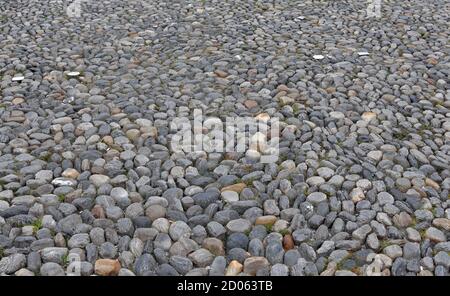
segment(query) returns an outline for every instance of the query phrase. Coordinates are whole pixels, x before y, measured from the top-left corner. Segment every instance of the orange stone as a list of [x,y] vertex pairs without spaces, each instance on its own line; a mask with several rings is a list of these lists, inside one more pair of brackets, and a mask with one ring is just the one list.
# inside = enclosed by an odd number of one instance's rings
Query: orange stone
[[78,171],[72,168],[69,168],[65,170],[62,174],[63,177],[74,179],[79,178],[77,177],[81,174]]
[[228,75],[229,74],[224,71],[221,70],[217,70],[213,72],[218,76],[218,77],[223,78],[227,77]]
[[106,259],[100,259],[95,262],[95,272],[97,275],[104,276],[117,276],[121,268],[120,262],[118,260]]
[[228,267],[227,267],[225,275],[228,276],[235,276],[242,272],[243,266],[243,265],[236,260],[232,260],[234,261],[231,261]]
[[290,250],[294,248],[294,241],[291,234],[286,234],[283,238],[283,247],[285,251],[286,251]]
[[440,187],[438,183],[433,180],[429,178],[425,178],[425,184],[428,186],[432,187],[433,189],[440,190]]
[[257,114],[259,115],[255,116],[255,119],[263,122],[266,122],[270,120],[270,118],[269,114],[265,113],[260,113],[262,114]]
[[221,192],[226,191],[233,191],[239,193],[246,187],[246,184],[244,183],[236,183],[238,184],[233,184],[222,188],[221,191]]
[[363,120],[368,122],[373,119],[376,118],[376,113],[369,111],[368,112],[364,112],[361,117]]

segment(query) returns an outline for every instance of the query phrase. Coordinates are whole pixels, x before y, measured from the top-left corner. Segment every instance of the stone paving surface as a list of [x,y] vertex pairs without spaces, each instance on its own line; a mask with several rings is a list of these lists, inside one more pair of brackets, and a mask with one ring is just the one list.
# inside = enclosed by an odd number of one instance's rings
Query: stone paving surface
[[[66,13],[69,1],[0,0],[0,275],[200,275],[450,275],[450,178],[449,1],[382,1],[380,16],[368,17],[366,1],[263,1],[211,0],[199,1],[87,0],[80,2],[79,17]],[[260,163],[261,150],[250,153],[194,153],[173,151],[170,146],[174,133],[169,124],[177,117],[192,119],[194,109],[202,110],[204,116],[275,118],[280,121],[279,156],[277,163]]]

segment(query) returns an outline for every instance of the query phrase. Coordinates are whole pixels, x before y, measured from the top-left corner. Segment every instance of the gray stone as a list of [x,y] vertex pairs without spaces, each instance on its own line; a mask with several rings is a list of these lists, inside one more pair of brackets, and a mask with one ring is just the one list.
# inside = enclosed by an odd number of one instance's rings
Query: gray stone
[[251,227],[251,223],[248,220],[244,219],[235,219],[237,220],[233,220],[227,223],[226,227],[228,231],[232,232],[230,233],[236,232],[240,232],[244,233],[250,231]]
[[265,252],[265,255],[268,260],[271,264],[283,263],[284,254],[284,250],[281,243],[277,243],[275,242],[267,245]]
[[407,242],[403,247],[403,258],[405,258],[407,260],[416,259],[420,259],[420,247],[419,243],[417,243]]
[[90,242],[90,238],[88,234],[86,233],[82,233],[80,234],[75,234],[69,239],[68,244],[69,248],[83,248],[87,246]]
[[194,264],[199,267],[204,267],[209,266],[212,262],[214,258],[214,255],[209,252],[208,250],[201,248],[188,255],[188,258],[191,259]]
[[316,205],[327,200],[327,196],[324,193],[320,192],[314,192],[310,194],[309,194],[307,198],[307,199],[311,204]]
[[153,256],[149,254],[144,254],[137,258],[134,266],[134,270],[136,274],[136,275],[141,276],[147,275],[149,273],[154,272],[157,266],[157,264]]
[[45,248],[40,251],[40,253],[43,263],[52,262],[59,264],[63,264],[64,259],[68,254],[68,250],[67,248],[55,247],[48,247],[50,248]]
[[390,257],[392,259],[394,259],[398,257],[401,257],[403,253],[402,248],[398,245],[389,245],[383,249],[383,253]]
[[191,260],[185,257],[175,255],[170,258],[170,264],[181,274],[185,274],[189,272],[189,271],[193,269],[193,264]]
[[9,256],[1,258],[0,261],[0,274],[4,273],[7,274],[12,274],[19,270],[20,269],[26,266],[26,264],[27,260],[25,255],[23,254],[13,254]]
[[48,262],[43,264],[40,269],[40,274],[43,276],[64,276],[65,274],[64,270],[61,266],[56,263],[52,262]]

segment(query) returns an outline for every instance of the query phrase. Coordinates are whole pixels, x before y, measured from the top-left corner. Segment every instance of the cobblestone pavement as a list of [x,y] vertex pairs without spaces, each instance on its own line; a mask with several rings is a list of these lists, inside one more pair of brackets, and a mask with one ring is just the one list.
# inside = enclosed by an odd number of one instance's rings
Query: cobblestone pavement
[[[450,177],[449,2],[444,0],[384,1],[371,8],[366,1],[260,1],[215,0],[195,1],[93,0],[75,1],[0,0],[0,274],[5,275],[266,275],[450,275]],[[278,139],[278,159],[271,163],[260,162],[266,147],[254,147],[243,152],[199,151],[178,151],[171,148],[176,131],[171,126],[176,118],[193,119],[195,110],[200,110],[205,117],[279,120],[279,137],[259,133],[260,139]],[[199,133],[208,136],[208,127],[202,126]]]

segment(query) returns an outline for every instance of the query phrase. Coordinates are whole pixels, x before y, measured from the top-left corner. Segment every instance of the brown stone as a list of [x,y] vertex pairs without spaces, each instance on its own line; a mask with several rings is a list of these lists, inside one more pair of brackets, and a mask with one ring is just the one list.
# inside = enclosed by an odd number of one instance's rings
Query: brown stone
[[226,78],[228,75],[229,74],[224,71],[220,70],[217,70],[213,72],[219,77],[222,78]]
[[337,269],[337,263],[333,261],[330,261],[326,269],[319,275],[322,276],[334,276],[335,273]]
[[80,174],[78,171],[72,168],[69,168],[65,170],[62,174],[63,177],[74,179],[77,179]]
[[255,221],[255,225],[272,225],[277,221],[277,217],[272,215],[266,215],[268,216],[263,216],[257,217]]
[[336,92],[336,88],[334,87],[328,87],[327,89],[326,87],[326,91],[328,94],[332,94]]
[[102,219],[106,217],[104,209],[99,205],[95,205],[92,209],[91,212],[94,217],[98,219]]
[[106,276],[117,276],[121,268],[120,262],[118,260],[106,259],[100,259],[95,262],[95,272],[97,275]]
[[421,270],[418,275],[419,276],[432,276],[434,275],[431,271],[427,270]]
[[412,192],[410,193],[415,194],[416,193],[420,195],[421,198],[425,198],[427,197],[427,193],[423,190],[422,189],[417,187],[418,186],[414,186],[413,188],[409,190],[407,192],[408,195],[410,192],[410,190],[412,190]]
[[425,183],[426,185],[431,187],[436,190],[440,190],[440,187],[438,183],[433,180],[429,178],[425,178]]
[[91,169],[91,173],[99,175],[103,175],[105,173],[105,169],[103,167],[97,166],[93,166]]
[[376,118],[376,113],[369,111],[368,112],[364,112],[361,117],[363,120],[368,122],[375,118]]
[[248,257],[244,262],[244,273],[248,274],[249,275],[255,276],[258,271],[259,270],[267,268],[270,265],[268,261],[265,257]]
[[136,129],[131,129],[126,132],[126,134],[127,138],[131,140],[132,141],[136,140],[139,136],[140,135],[140,131]]
[[271,119],[270,118],[269,114],[265,113],[262,113],[258,114],[256,117],[255,115],[255,119],[263,122],[267,122]]
[[246,186],[246,184],[244,183],[237,183],[235,184],[231,184],[233,185],[226,186],[221,189],[221,192],[226,191],[234,191],[238,193],[240,193]]
[[121,109],[117,107],[113,107],[111,110],[111,114],[114,115],[119,114],[121,111]]
[[437,218],[433,220],[433,226],[444,229],[444,230],[449,231],[450,231],[450,219],[442,218]]
[[290,90],[286,85],[282,84],[281,84],[277,87],[277,91],[279,92],[282,91],[288,92]]
[[236,260],[232,260],[226,270],[225,275],[228,276],[235,276],[242,272],[243,266],[243,265]]
[[61,131],[57,132],[56,133],[54,137],[54,139],[55,143],[59,144],[61,141],[62,139],[63,141],[64,136],[63,132],[59,132]]
[[148,207],[145,212],[146,216],[152,221],[155,221],[156,219],[165,217],[166,213],[166,209],[160,205],[155,204]]
[[283,105],[291,104],[295,102],[296,101],[292,98],[287,96],[283,96],[279,98],[279,102]]
[[438,60],[434,58],[430,57],[432,58],[427,59],[427,63],[432,65],[436,65],[438,64]]
[[397,214],[393,217],[393,221],[396,226],[400,228],[405,228],[412,224],[412,219],[410,215],[409,214],[405,212],[400,212],[402,213]]
[[202,244],[202,247],[210,251],[213,255],[217,256],[221,256],[225,255],[225,251],[224,249],[223,242],[220,240],[216,238],[205,238]]
[[107,135],[108,136],[104,136],[102,140],[105,144],[110,145],[110,146],[114,144],[114,141],[112,137]]
[[148,127],[140,127],[141,137],[145,138],[152,137],[156,137],[158,135],[158,131],[156,127],[152,126],[148,126]]
[[256,101],[252,100],[246,100],[244,103],[245,107],[249,109],[251,109],[258,106],[258,103]]
[[286,234],[283,238],[283,247],[285,251],[286,251],[290,250],[294,248],[294,241],[291,234]]
[[396,97],[393,95],[389,94],[385,94],[380,98],[383,99],[388,102],[390,102],[394,101]]
[[12,104],[17,105],[24,103],[25,101],[24,99],[20,97],[17,97],[12,100]]
[[57,233],[54,237],[54,239],[55,247],[59,247],[63,248],[67,247],[66,239],[65,239],[63,234],[61,233]]
[[65,195],[65,202],[67,203],[71,203],[76,199],[80,197],[81,197],[82,191],[82,189],[77,189]]

